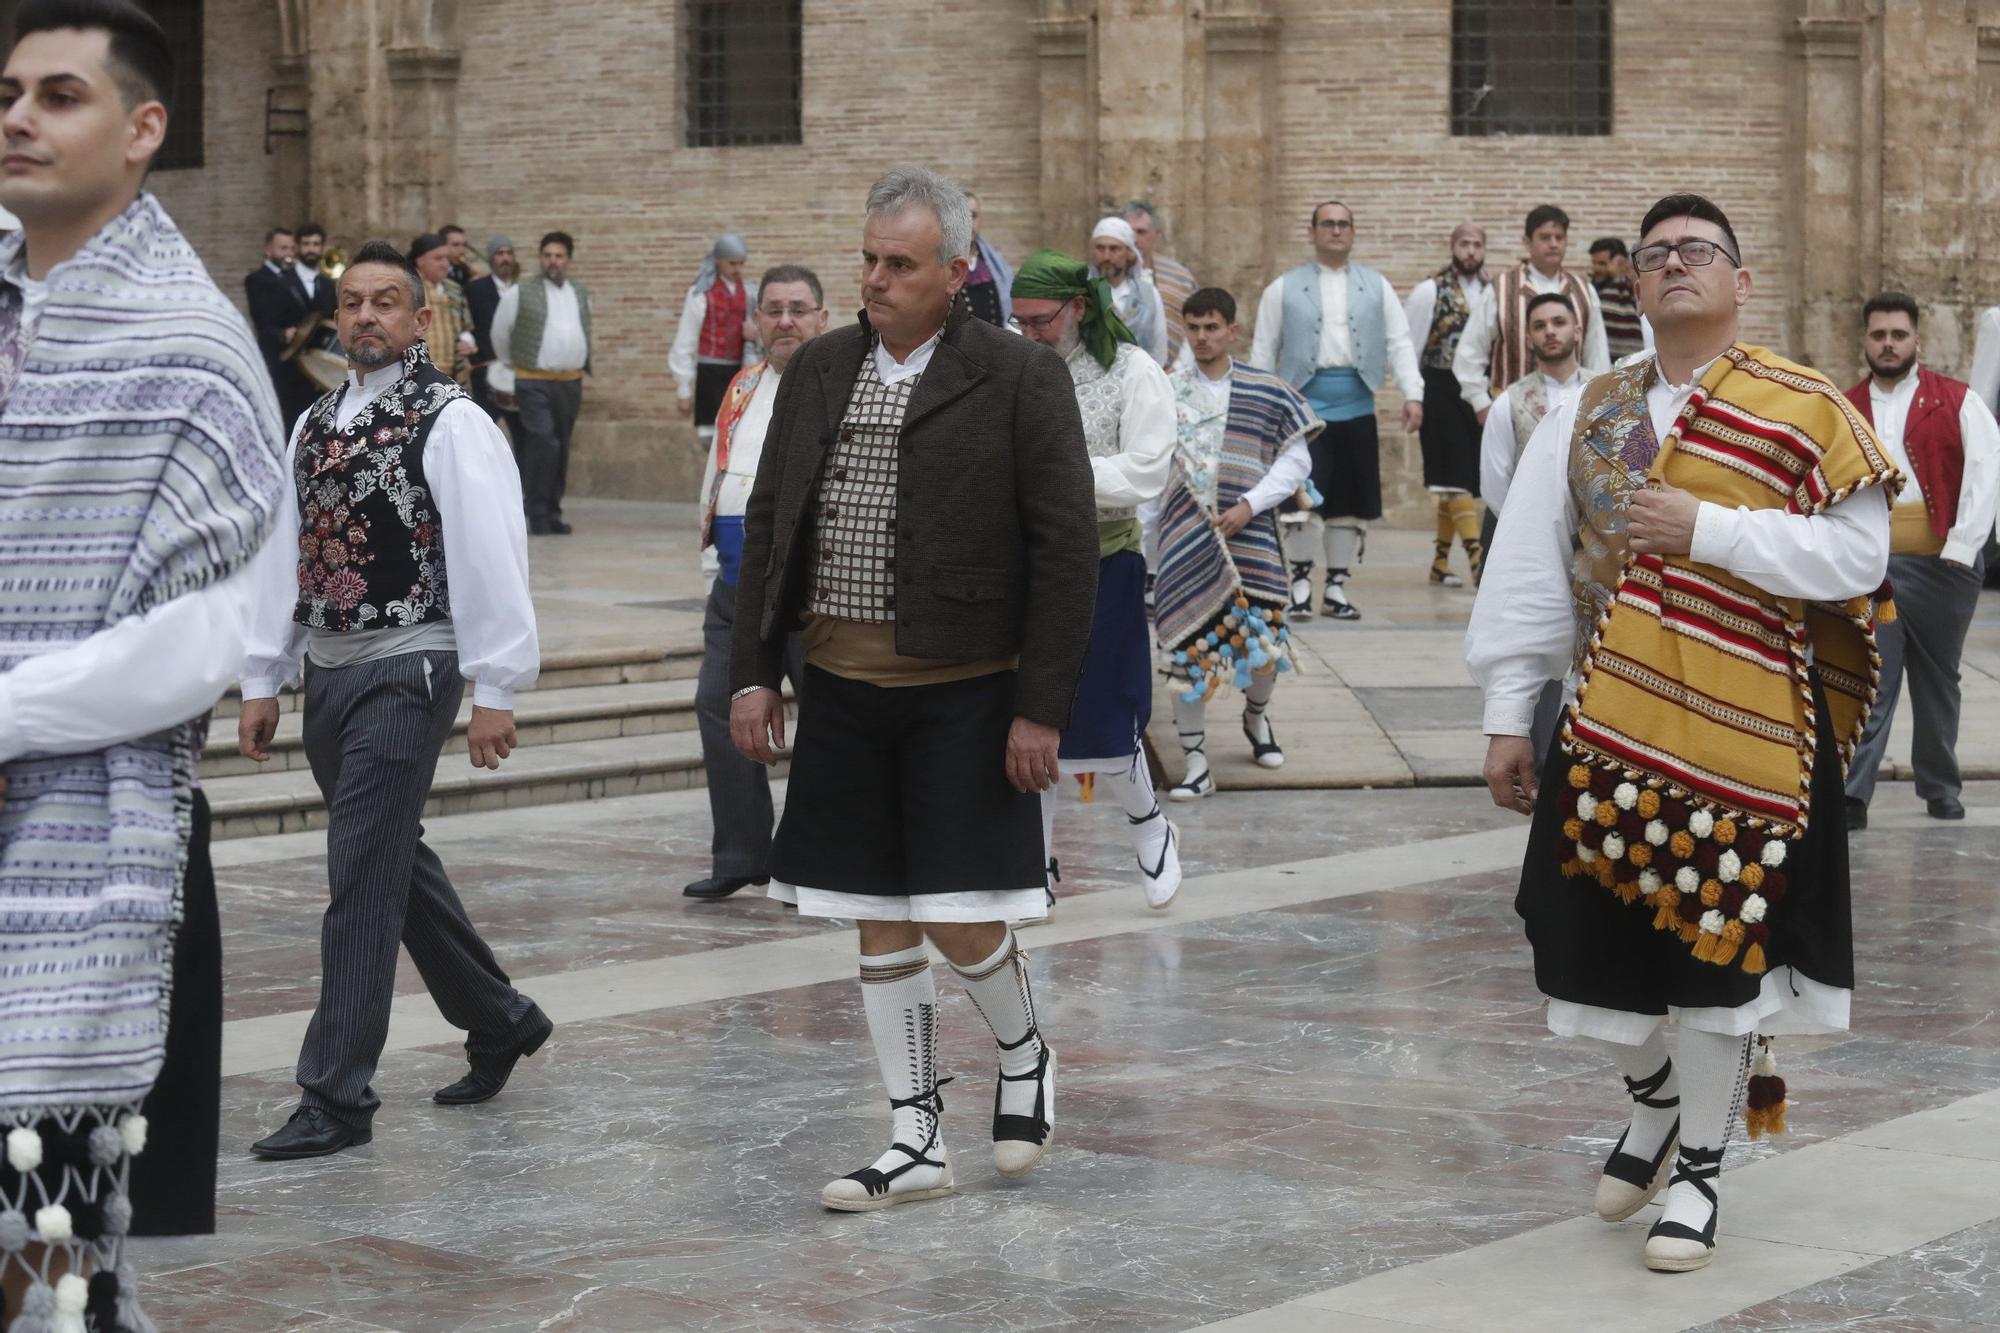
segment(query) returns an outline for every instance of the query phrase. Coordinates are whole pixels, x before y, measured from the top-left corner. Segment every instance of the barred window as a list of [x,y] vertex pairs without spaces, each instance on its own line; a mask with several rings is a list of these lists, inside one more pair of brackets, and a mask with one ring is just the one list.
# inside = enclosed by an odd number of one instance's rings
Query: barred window
[[1451,133],[1462,136],[1525,135],[1609,135],[1612,130],[1612,71],[1611,0],[1452,0]]
[[147,0],[145,5],[165,31],[174,63],[174,85],[167,99],[170,112],[165,140],[153,163],[154,170],[198,168],[204,165],[203,122],[203,0]]
[[801,143],[802,0],[685,0],[683,31],[685,62],[687,143],[691,147]]

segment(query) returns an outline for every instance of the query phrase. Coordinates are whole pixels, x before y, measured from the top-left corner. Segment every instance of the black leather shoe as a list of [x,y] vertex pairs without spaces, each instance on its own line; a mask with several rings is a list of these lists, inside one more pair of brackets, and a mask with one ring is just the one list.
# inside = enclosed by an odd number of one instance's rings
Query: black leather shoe
[[528,531],[530,535],[551,535],[553,529],[549,521],[545,519],[529,519],[528,524]]
[[442,1105],[470,1105],[490,1100],[504,1088],[516,1063],[539,1049],[553,1032],[553,1022],[542,1014],[539,1024],[507,1052],[496,1054],[468,1053],[470,1069],[466,1077],[433,1093],[433,1101]]
[[559,518],[553,518],[548,521],[548,532],[554,535],[570,535],[573,531],[573,527],[565,521]]
[[1965,818],[1965,809],[1958,799],[1951,797],[1940,797],[1927,800],[1927,812],[1933,818],[1943,820],[1961,820]]
[[318,1107],[300,1106],[282,1129],[250,1146],[252,1152],[266,1159],[303,1159],[330,1155],[350,1147],[369,1143],[372,1139],[372,1129],[349,1126]]
[[1851,797],[1846,800],[1845,812],[1847,829],[1851,832],[1865,830],[1868,826],[1868,807],[1866,803]]
[[761,887],[769,884],[768,877],[757,879],[742,877],[714,877],[687,884],[683,890],[684,896],[701,900],[718,900],[727,897],[744,888],[755,885]]

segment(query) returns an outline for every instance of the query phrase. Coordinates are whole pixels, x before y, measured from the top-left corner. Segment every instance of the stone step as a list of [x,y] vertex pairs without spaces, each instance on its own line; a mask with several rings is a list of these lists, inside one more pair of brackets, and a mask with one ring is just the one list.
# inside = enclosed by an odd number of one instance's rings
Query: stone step
[[[522,692],[515,699],[515,722],[521,746],[528,748],[625,736],[694,730],[695,679],[666,680]],[[239,754],[234,724],[214,727],[200,764],[204,780],[308,768],[302,737],[303,715],[295,710],[282,713],[270,747],[271,759],[261,764]],[[465,731],[473,708],[468,690],[444,753],[461,755],[466,749]]]
[[[636,643],[549,653],[543,657],[541,672],[532,690],[537,692],[696,678],[703,650],[699,638],[680,643]],[[232,730],[240,705],[240,692],[233,686],[218,702],[214,711],[217,731]],[[282,691],[279,698],[281,712],[289,713],[298,710],[301,690]]]
[[[425,809],[425,819],[464,813],[679,790],[706,785],[699,739],[691,730],[567,742],[518,750],[496,771],[472,768],[462,754],[441,759]],[[223,777],[203,783],[213,814],[213,837],[220,839],[296,832],[325,827],[326,811],[310,772],[297,769]]]

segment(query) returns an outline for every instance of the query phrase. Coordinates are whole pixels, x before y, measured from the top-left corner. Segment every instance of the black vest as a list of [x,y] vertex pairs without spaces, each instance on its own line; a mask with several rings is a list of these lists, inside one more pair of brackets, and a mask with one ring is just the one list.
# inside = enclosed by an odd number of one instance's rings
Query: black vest
[[309,412],[296,448],[294,470],[302,518],[299,540],[299,600],[293,619],[310,628],[339,632],[407,627],[450,618],[441,525],[423,469],[424,446],[439,412],[451,401],[469,396],[433,365],[421,340],[404,353],[402,379],[362,409],[344,431],[335,428],[339,407],[351,384],[323,396]]

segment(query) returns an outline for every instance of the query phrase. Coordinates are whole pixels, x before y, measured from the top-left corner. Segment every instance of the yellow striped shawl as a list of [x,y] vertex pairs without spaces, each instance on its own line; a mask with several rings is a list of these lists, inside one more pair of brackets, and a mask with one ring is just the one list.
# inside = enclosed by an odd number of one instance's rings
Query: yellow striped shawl
[[[1880,666],[1872,632],[1879,602],[1869,595],[1832,605],[1782,597],[1687,557],[1632,556],[1624,543],[1623,502],[1643,479],[1635,468],[1615,486],[1617,515],[1584,517],[1595,553],[1578,576],[1604,578],[1607,557],[1617,561],[1615,591],[1578,598],[1604,607],[1584,659],[1579,693],[1563,733],[1576,807],[1557,850],[1568,874],[1593,876],[1629,903],[1645,897],[1661,929],[1677,929],[1703,960],[1762,971],[1766,914],[1782,892],[1785,843],[1804,835],[1817,737],[1811,671],[1819,674],[1844,769],[1874,700]],[[1870,485],[1900,489],[1902,478],[1847,400],[1822,376],[1759,348],[1737,344],[1712,364],[1643,474],[1721,505],[1816,515]],[[1651,360],[1593,380],[1580,403],[1572,467],[1618,470],[1634,461],[1606,447],[1643,407]],[[1776,892],[1757,896],[1768,875]]]

